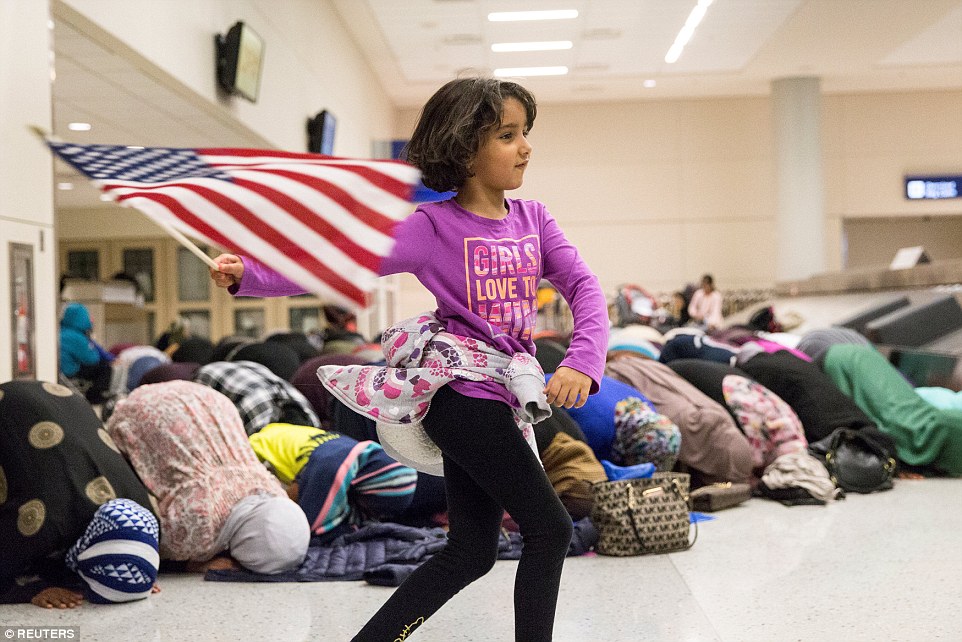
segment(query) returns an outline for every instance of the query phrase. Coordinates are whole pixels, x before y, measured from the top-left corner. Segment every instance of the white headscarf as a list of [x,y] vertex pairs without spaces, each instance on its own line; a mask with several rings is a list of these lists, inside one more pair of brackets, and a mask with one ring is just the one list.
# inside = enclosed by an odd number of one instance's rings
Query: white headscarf
[[218,546],[228,550],[231,556],[244,567],[252,571],[265,574],[273,574],[297,568],[305,559],[310,539],[310,529],[306,516],[301,508],[289,498],[256,493],[239,501],[231,511],[217,539]]

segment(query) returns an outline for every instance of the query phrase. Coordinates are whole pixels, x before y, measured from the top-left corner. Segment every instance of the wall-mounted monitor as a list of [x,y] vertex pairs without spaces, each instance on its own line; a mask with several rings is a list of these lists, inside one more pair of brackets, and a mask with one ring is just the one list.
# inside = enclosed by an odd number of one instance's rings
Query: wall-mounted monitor
[[332,113],[325,109],[307,120],[308,151],[312,153],[328,155],[332,155],[336,126],[336,119]]
[[256,102],[259,91],[264,51],[264,40],[249,26],[239,20],[223,35],[215,36],[217,63],[217,80],[220,87],[229,95],[239,95],[252,102]]

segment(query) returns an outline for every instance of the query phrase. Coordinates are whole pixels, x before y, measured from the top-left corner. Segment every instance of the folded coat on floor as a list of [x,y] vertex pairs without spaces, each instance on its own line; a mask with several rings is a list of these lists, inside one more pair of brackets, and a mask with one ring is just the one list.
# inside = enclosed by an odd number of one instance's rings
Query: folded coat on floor
[[[397,586],[415,569],[447,544],[447,536],[442,528],[420,528],[386,522],[366,524],[358,530],[340,537],[327,546],[312,545],[299,569],[270,575],[251,572],[245,569],[211,570],[206,573],[204,580],[226,582],[306,582],[366,580],[373,584]],[[584,555],[597,541],[598,533],[587,518],[575,523],[567,556]],[[522,545],[521,536],[516,533],[506,533],[499,540],[498,559],[516,560],[520,558]]]

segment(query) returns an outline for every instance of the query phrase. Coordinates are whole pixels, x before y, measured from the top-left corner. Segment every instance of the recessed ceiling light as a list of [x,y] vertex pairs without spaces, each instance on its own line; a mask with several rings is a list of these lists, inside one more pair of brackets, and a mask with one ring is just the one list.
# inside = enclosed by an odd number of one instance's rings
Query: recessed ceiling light
[[69,182],[59,182],[57,185],[58,190],[65,191],[72,190],[74,187],[73,183]]
[[87,131],[91,130],[91,126],[89,123],[79,122],[72,122],[68,124],[68,129],[72,131]]
[[568,67],[564,66],[548,66],[544,67],[528,67],[506,68],[501,68],[493,70],[493,75],[499,77],[515,77],[538,76],[543,76],[564,75],[568,73]]
[[651,88],[655,87],[657,83],[654,79],[647,79],[643,82],[643,86],[646,88]]
[[665,62],[671,64],[678,60],[685,46],[692,36],[695,29],[701,21],[713,0],[698,0],[697,4],[692,10],[687,19],[684,25],[677,35],[676,38],[665,57]]
[[572,48],[573,44],[571,41],[542,41],[540,42],[524,42],[502,43],[495,43],[491,45],[492,52],[521,52],[538,51],[567,50]]
[[542,20],[571,19],[575,18],[579,15],[577,10],[548,10],[544,11],[526,11],[504,12],[494,12],[488,14],[488,20],[493,22],[512,21],[531,21]]

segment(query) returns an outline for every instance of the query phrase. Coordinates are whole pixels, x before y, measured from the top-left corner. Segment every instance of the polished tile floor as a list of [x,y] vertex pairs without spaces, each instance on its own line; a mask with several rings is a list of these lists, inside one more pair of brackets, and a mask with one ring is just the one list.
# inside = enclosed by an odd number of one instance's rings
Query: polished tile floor
[[[716,520],[701,524],[699,541],[691,551],[663,556],[628,558],[580,557],[566,561],[554,637],[557,642],[834,641],[962,641],[962,480],[933,479],[921,481],[900,480],[892,491],[869,496],[853,495],[827,507],[786,507],[760,498],[718,514]],[[1,625],[77,625],[82,641],[255,641],[348,640],[392,590],[353,582],[278,585],[206,583],[194,576],[162,576],[162,593],[139,603],[119,606],[84,605],[72,611],[46,611],[29,605],[0,607]],[[420,642],[513,641],[511,588],[516,562],[501,561],[489,575],[466,589],[408,639]]]

